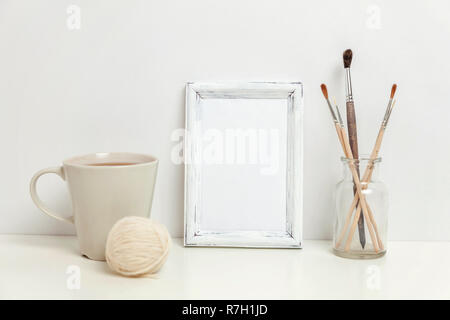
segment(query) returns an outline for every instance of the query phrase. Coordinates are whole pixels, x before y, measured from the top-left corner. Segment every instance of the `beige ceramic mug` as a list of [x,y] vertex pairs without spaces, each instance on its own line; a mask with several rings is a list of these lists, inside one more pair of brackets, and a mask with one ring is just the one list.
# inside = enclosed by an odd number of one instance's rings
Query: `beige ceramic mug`
[[[105,260],[105,246],[108,233],[116,221],[123,217],[132,215],[137,216],[149,217],[151,209],[158,164],[158,160],[152,156],[132,153],[97,153],[72,158],[65,160],[62,166],[44,169],[36,173],[30,181],[30,191],[32,199],[39,209],[48,215],[59,220],[75,224],[81,253],[91,259],[98,260]],[[62,179],[67,181],[72,202],[73,216],[66,218],[55,214],[45,206],[38,196],[36,190],[36,184],[39,177],[47,173],[53,173],[59,175]]]

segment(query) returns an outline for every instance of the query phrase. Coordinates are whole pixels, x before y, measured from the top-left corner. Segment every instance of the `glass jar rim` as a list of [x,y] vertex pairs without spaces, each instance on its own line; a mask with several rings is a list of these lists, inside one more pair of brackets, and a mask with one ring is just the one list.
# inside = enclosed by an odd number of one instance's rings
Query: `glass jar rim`
[[381,157],[373,158],[373,159],[366,155],[362,155],[364,156],[361,156],[357,159],[352,159],[345,157],[342,156],[341,159],[342,162],[346,163],[359,162],[357,163],[361,162],[368,161],[366,162],[378,163],[382,161],[382,159]]

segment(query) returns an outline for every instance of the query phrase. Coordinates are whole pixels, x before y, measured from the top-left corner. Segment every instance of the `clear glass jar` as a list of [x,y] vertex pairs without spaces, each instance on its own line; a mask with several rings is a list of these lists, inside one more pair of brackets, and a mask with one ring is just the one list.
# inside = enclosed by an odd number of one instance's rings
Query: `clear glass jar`
[[[379,166],[382,158],[377,158],[373,160],[367,157],[361,157],[357,160],[348,159],[343,157],[341,159],[343,166],[343,179],[336,185],[335,194],[335,210],[334,241],[334,250],[335,254],[342,257],[360,259],[367,259],[381,257],[386,253],[386,247],[388,220],[388,191],[385,184],[379,178]],[[361,189],[363,195],[366,201],[360,201],[353,180],[351,166],[360,171]]]

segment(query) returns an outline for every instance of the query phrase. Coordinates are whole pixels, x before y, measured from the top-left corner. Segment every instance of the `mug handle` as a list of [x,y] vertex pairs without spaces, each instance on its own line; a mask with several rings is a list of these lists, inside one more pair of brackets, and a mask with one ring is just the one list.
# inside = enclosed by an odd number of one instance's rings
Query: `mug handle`
[[52,167],[41,170],[36,173],[32,178],[30,184],[30,191],[31,197],[33,201],[40,210],[49,216],[61,221],[65,221],[73,224],[74,220],[73,216],[68,218],[62,217],[51,212],[44,204],[37,195],[36,186],[38,179],[43,175],[48,173],[52,173],[56,174],[65,180],[65,176],[64,171],[62,166],[58,167]]

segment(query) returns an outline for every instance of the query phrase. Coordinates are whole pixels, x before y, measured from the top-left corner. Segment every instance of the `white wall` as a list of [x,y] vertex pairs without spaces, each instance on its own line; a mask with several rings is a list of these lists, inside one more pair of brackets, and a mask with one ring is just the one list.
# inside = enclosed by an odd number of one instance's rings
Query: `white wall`
[[[28,194],[29,179],[37,169],[59,164],[62,159],[74,155],[98,151],[133,151],[150,153],[161,159],[152,215],[167,225],[173,235],[181,235],[183,228],[183,167],[171,163],[170,152],[175,143],[170,141],[171,131],[184,125],[184,86],[186,81],[247,80],[302,80],[305,86],[305,159],[304,234],[307,239],[330,238],[332,234],[332,190],[341,173],[339,147],[319,86],[324,81],[343,107],[344,101],[342,50],[352,48],[354,52],[352,71],[359,131],[360,150],[368,152],[371,148],[386,104],[391,84],[398,82],[398,99],[382,149],[383,160],[381,175],[391,190],[390,239],[431,240],[450,240],[450,125],[450,59],[450,1],[362,1],[234,0],[104,1],[0,0],[0,233],[38,233],[65,234],[75,232],[72,227],[45,216],[34,207]],[[42,196],[53,209],[71,213],[66,188],[57,176],[43,178],[39,186]],[[66,9],[71,3],[81,7],[81,30],[68,30]],[[380,9],[380,30],[373,21],[372,4]]]

